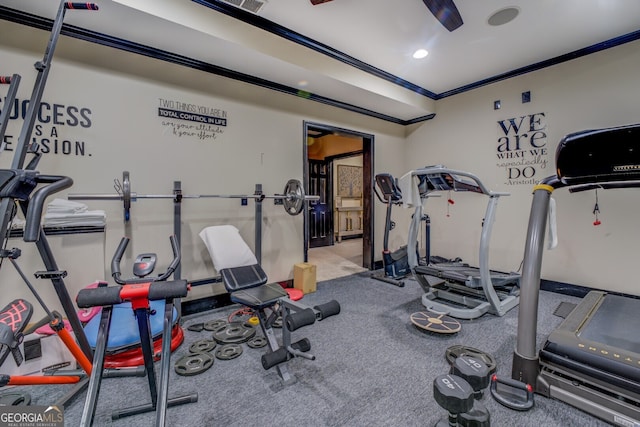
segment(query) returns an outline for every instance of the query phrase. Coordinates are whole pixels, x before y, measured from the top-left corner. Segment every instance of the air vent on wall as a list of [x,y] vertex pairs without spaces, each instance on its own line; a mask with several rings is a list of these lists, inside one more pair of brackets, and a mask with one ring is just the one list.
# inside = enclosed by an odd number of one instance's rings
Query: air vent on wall
[[251,12],[257,14],[266,3],[266,1],[254,0],[222,0],[225,2],[246,10]]

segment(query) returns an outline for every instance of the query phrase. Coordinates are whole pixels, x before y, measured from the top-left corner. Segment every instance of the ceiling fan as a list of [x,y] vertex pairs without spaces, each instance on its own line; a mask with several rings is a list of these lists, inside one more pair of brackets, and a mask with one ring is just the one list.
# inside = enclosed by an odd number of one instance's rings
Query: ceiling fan
[[[442,25],[450,31],[452,31],[460,27],[463,23],[462,18],[453,0],[423,0],[424,3],[431,12],[438,20]],[[310,0],[313,5],[316,5],[328,2],[333,0]]]

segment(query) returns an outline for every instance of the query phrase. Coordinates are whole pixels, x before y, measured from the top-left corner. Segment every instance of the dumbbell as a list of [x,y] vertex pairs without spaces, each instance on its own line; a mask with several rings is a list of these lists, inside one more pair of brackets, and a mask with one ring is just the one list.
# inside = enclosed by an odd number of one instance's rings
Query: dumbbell
[[474,402],[474,391],[470,384],[462,378],[456,375],[448,374],[438,376],[434,381],[433,386],[434,397],[439,406],[440,406],[448,411],[448,420],[442,419],[437,422],[436,427],[457,427],[460,414],[468,412],[473,408]]
[[472,409],[458,415],[458,425],[462,427],[490,427],[490,415],[485,405],[480,402],[483,396],[485,390],[489,385],[491,376],[489,367],[482,361],[477,358],[462,355],[464,356],[457,357],[451,367],[450,373],[462,378],[467,381],[473,390],[474,399]]

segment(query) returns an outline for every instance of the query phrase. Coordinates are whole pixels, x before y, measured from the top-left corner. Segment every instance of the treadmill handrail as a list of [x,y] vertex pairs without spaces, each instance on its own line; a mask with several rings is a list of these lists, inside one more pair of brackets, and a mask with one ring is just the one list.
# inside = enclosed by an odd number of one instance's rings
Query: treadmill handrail
[[[509,192],[497,192],[488,190],[477,176],[471,173],[452,169],[439,165],[411,170],[402,176],[402,181],[409,175],[412,177],[424,175],[446,174],[470,178],[476,184],[483,194],[489,196],[489,200],[485,217],[485,221],[483,221],[483,231],[481,235],[480,248],[484,247],[488,248],[488,243],[490,239],[492,224],[495,218],[495,210],[499,197],[504,196],[510,196]],[[419,224],[419,218],[422,218],[423,204],[428,197],[421,197],[421,201],[415,204],[415,209],[409,229],[409,236],[407,242],[408,247],[414,247],[417,243]],[[413,269],[419,265],[419,258],[409,250],[408,260],[409,266]],[[482,261],[488,263],[488,255],[486,258],[481,255]],[[418,185],[416,181],[412,180],[412,185]],[[489,274],[487,265],[487,273],[486,278]],[[479,266],[482,270],[482,265]]]
[[[510,193],[504,192],[496,192],[488,190],[477,176],[472,173],[450,169],[442,166],[432,166],[413,170],[402,176],[404,180],[410,174],[412,178],[418,176],[433,174],[447,174],[455,176],[466,177],[472,180],[475,184],[480,189],[482,194],[489,196],[489,202],[488,202],[482,228],[479,247],[479,262],[480,282],[484,292],[485,296],[495,311],[499,313],[503,311],[500,305],[500,299],[496,292],[492,282],[489,264],[489,247],[491,234],[498,202],[500,197],[510,195]],[[417,244],[419,224],[419,220],[422,216],[424,200],[427,198],[422,198],[420,202],[415,204],[415,209],[409,229],[409,235],[407,241],[407,247],[413,247]],[[408,251],[408,261],[409,267],[413,270],[419,266],[418,256],[411,251]]]
[[[482,194],[489,196],[509,196],[510,192],[498,192],[489,190],[476,175],[468,172],[437,166],[433,167],[430,167],[414,169],[409,172],[412,176],[433,175],[437,175],[448,174],[448,175],[465,177],[471,179],[480,190]],[[454,187],[452,191],[462,191],[464,190],[459,190]],[[430,191],[443,191],[435,189]]]
[[[573,185],[562,181],[554,174],[543,179],[534,188],[527,234],[525,241],[525,250],[523,262],[523,270],[520,285],[520,306],[518,320],[518,329],[515,353],[520,357],[532,360],[537,359],[537,320],[543,251],[551,193],[559,188],[566,188],[570,191],[582,191],[598,188],[618,188],[637,187],[637,180],[604,182],[584,183]],[[528,377],[526,381],[534,381],[534,377]]]

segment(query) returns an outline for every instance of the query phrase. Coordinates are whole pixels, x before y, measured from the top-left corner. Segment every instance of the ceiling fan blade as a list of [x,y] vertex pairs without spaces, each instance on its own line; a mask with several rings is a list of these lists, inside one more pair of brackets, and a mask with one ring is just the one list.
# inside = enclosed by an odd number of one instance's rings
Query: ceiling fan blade
[[312,4],[312,5],[316,5],[324,3],[331,1],[333,0],[310,0]]
[[462,18],[453,0],[423,0],[424,3],[443,26],[450,31],[452,31],[460,27],[463,23]]

